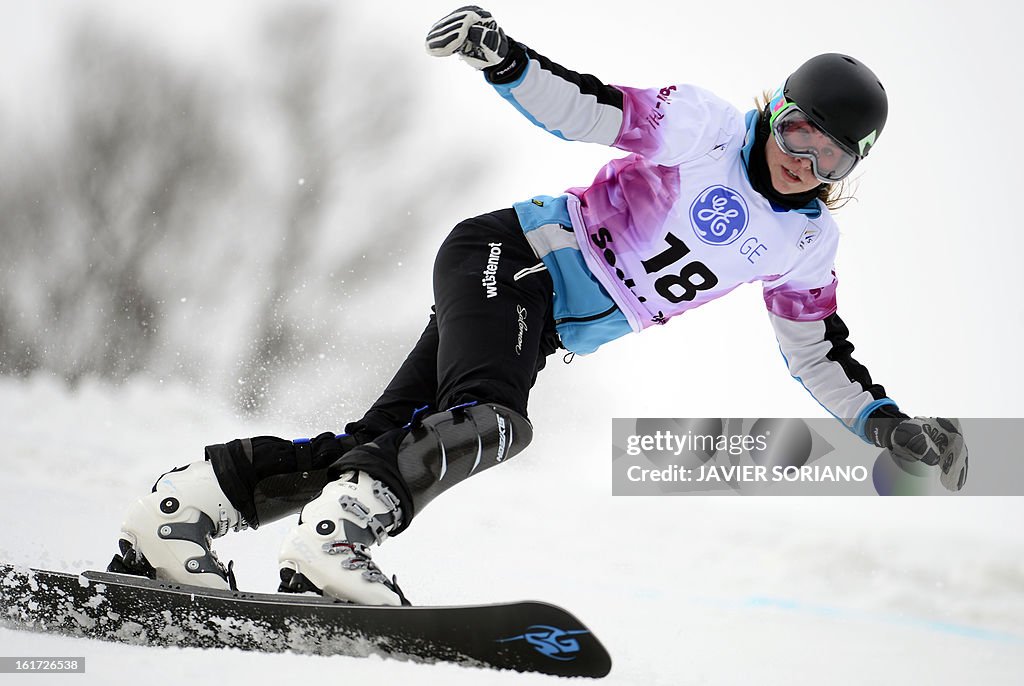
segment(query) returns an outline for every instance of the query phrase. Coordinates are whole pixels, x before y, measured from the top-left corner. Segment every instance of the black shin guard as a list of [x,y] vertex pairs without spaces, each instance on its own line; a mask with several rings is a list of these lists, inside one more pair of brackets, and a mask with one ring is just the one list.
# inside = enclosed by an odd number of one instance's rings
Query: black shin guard
[[212,465],[221,487],[231,503],[253,528],[299,512],[303,506],[318,495],[329,480],[328,467],[356,445],[356,440],[348,436],[325,433],[307,441],[297,442],[267,436],[248,439],[237,439],[225,444],[206,446],[206,458]]
[[439,494],[472,475],[511,458],[527,447],[532,440],[532,426],[528,420],[512,410],[496,404],[483,404],[458,409],[429,416],[413,427],[401,445],[398,455],[399,469],[412,494],[414,510],[418,512]]
[[456,408],[415,421],[410,427],[390,432],[347,453],[330,468],[331,477],[350,470],[363,471],[380,480],[396,493],[404,510],[401,525],[390,535],[396,535],[406,528],[415,514],[441,493],[472,475],[515,456],[528,446],[532,439],[532,427],[528,420],[512,410],[496,404],[482,404]]

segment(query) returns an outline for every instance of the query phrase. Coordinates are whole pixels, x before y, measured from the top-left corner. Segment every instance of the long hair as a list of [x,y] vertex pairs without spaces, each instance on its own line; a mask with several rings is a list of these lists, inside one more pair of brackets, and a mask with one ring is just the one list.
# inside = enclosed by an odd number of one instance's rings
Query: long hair
[[[823,184],[818,193],[817,198],[831,211],[835,211],[843,207],[849,202],[855,198],[848,184],[849,177],[834,183]],[[765,113],[772,96],[769,91],[762,91],[761,95],[755,98],[755,103],[760,112]]]

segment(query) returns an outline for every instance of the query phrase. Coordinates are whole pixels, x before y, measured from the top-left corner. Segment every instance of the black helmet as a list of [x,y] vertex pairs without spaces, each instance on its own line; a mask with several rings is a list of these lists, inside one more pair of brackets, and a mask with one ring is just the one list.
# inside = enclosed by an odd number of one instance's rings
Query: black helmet
[[812,58],[799,67],[787,80],[783,89],[785,99],[796,104],[813,122],[859,157],[864,158],[882,131],[886,121],[888,108],[885,89],[872,71],[862,63],[844,54],[827,53]]

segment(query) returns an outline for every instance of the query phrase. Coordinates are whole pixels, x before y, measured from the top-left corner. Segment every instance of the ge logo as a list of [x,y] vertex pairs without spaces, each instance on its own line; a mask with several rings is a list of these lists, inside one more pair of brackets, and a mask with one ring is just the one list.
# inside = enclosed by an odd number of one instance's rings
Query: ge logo
[[691,223],[698,238],[709,245],[728,245],[737,239],[746,229],[749,214],[744,199],[735,191],[725,186],[715,185],[704,190],[691,205],[690,214]]

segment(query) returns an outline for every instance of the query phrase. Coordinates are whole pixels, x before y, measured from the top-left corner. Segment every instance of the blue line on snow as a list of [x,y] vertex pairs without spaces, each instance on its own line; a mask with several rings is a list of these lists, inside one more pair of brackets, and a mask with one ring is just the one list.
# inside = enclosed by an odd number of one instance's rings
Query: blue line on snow
[[948,622],[866,612],[801,602],[792,599],[757,596],[752,596],[741,602],[741,606],[752,608],[769,608],[838,619],[860,619],[909,626],[981,640],[1015,643],[1024,643],[1024,637],[1008,633]]

